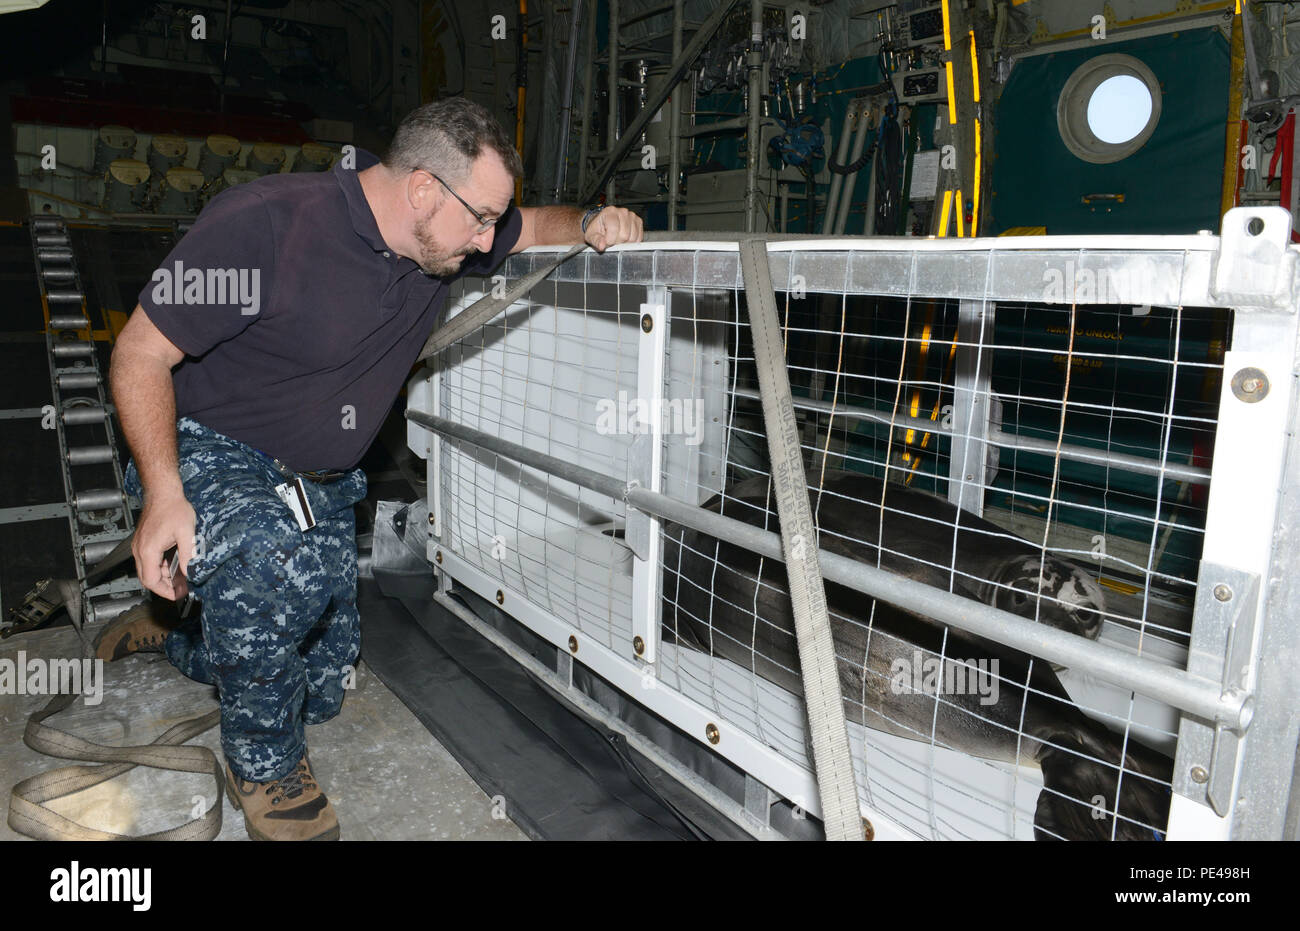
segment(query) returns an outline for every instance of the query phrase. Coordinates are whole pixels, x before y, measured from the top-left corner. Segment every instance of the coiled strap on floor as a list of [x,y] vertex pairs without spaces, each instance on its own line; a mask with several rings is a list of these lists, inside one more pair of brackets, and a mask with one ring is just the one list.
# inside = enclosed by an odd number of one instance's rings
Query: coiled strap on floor
[[[39,840],[212,840],[219,834],[222,825],[224,770],[216,755],[206,747],[181,745],[220,723],[219,709],[177,723],[150,744],[117,747],[98,744],[48,726],[42,722],[72,705],[79,694],[60,694],[28,718],[23,741],[36,752],[61,759],[81,760],[102,764],[59,767],[22,780],[11,790],[8,823],[14,831]],[[67,796],[122,775],[138,765],[176,772],[212,773],[215,784],[214,804],[200,817],[174,828],[146,835],[121,835],[87,827],[47,808],[43,803]],[[93,657],[93,648],[83,629],[79,587],[73,582],[60,586],[60,593],[87,657]]]
[[[45,725],[44,721],[70,706],[80,696],[66,693],[57,696],[29,718],[23,740],[34,751],[58,758],[90,761],[102,764],[60,767],[26,779],[13,786],[8,817],[9,827],[22,834],[41,840],[212,840],[221,831],[224,771],[214,752],[202,746],[179,746],[219,723],[219,709],[174,725],[149,745],[117,747],[98,744]],[[52,811],[43,804],[115,778],[139,765],[176,772],[211,773],[215,783],[215,800],[204,815],[177,827],[147,835],[131,836],[92,829]]]

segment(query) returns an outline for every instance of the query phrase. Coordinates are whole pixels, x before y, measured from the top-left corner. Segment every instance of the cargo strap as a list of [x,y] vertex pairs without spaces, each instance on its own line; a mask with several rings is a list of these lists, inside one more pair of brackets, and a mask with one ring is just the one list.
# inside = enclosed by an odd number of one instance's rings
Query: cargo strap
[[[180,746],[219,723],[219,709],[177,723],[150,744],[118,747],[98,744],[42,723],[74,703],[78,694],[56,695],[28,719],[23,740],[34,751],[57,758],[87,761],[100,764],[58,767],[20,781],[12,788],[7,824],[17,832],[39,840],[212,840],[221,831],[224,778],[223,765],[212,751],[202,746]],[[43,804],[118,777],[139,765],[175,772],[211,773],[215,783],[214,802],[203,815],[177,827],[146,835],[122,835],[90,828],[53,811]],[[92,659],[94,650],[84,630],[79,586],[74,582],[56,581],[51,611],[65,605],[83,647],[83,655]],[[95,568],[101,575],[131,556],[129,536]]]

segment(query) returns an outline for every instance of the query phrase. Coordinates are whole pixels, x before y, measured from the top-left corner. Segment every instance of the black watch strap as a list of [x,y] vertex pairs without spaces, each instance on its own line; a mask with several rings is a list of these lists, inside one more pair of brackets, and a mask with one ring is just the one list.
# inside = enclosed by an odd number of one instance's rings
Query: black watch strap
[[598,204],[588,209],[582,218],[581,223],[581,230],[585,236],[590,221],[607,205],[603,204]]

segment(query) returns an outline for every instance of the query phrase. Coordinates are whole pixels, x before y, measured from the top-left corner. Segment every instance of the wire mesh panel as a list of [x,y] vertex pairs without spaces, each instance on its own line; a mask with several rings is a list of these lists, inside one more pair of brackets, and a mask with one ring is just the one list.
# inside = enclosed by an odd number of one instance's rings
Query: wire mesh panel
[[[769,245],[804,467],[819,539],[807,544],[1153,664],[1180,672],[1188,667],[1227,350],[1243,325],[1207,288],[1212,252],[1189,238],[1143,241],[1144,248],[897,248],[881,244]],[[568,628],[604,649],[578,658],[796,803],[815,811],[801,675],[785,566],[732,539],[664,519],[659,553],[629,539],[630,509],[621,501],[460,441],[442,443],[438,466],[437,547],[456,556],[449,571],[486,591],[498,583],[547,615],[544,634],[559,644]],[[1060,666],[838,582],[826,582],[828,608],[861,805],[885,837],[1160,839],[1169,828],[1180,711],[1080,664]],[[444,353],[436,365],[440,416],[764,530],[779,531],[745,292],[734,246],[678,246],[578,256],[532,292],[530,301]],[[649,570],[661,584],[656,650],[647,652],[630,579]],[[648,388],[643,376],[654,301],[666,311],[663,376]],[[547,256],[525,253],[506,264],[507,277],[524,275]],[[645,480],[646,434],[663,453],[659,473]]]
[[[628,477],[634,440],[642,434],[642,408],[637,379],[644,288],[624,288],[615,282],[547,283],[534,290],[530,301],[445,351],[440,361],[440,413],[466,425],[541,452],[622,478]],[[632,643],[632,553],[625,543],[625,504],[569,481],[468,446],[446,445],[441,462],[437,519],[440,547],[611,649]],[[715,416],[708,418],[697,400],[700,383],[716,378],[711,358],[680,351],[666,376],[694,401],[664,412],[681,423],[677,453],[720,444],[721,428]],[[698,476],[700,457],[671,454],[667,460],[675,479],[667,488],[676,493],[717,484],[716,478]],[[483,294],[472,290],[459,301],[462,307]]]

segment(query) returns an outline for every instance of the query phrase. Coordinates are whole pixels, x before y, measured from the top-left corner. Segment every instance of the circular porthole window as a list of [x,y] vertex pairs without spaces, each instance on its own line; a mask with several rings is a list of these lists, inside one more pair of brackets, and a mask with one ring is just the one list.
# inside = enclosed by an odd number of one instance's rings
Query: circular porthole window
[[1062,91],[1057,108],[1058,126],[1062,139],[1073,154],[1085,161],[1100,164],[1119,161],[1139,150],[1148,140],[1159,122],[1161,111],[1161,92],[1154,73],[1138,59],[1123,54],[1104,54],[1089,60],[1074,71]]

